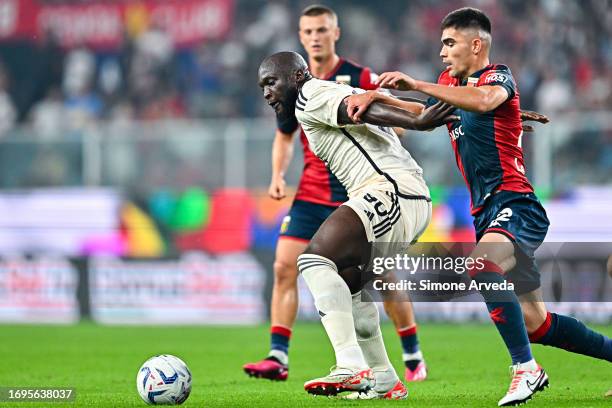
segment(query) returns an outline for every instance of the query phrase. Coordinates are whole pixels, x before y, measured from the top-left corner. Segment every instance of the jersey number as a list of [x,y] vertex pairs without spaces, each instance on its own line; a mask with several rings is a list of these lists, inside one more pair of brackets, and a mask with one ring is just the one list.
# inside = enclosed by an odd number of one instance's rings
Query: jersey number
[[[515,166],[517,170],[518,171],[523,174],[525,174],[525,170],[524,166],[519,163],[518,158],[515,158]],[[522,149],[522,142],[523,132],[522,130],[518,138],[518,145],[519,149]]]
[[384,208],[384,204],[375,197],[371,195],[368,193],[364,194],[364,199],[368,202],[374,205],[374,209],[379,216],[384,216],[388,214],[387,210]]

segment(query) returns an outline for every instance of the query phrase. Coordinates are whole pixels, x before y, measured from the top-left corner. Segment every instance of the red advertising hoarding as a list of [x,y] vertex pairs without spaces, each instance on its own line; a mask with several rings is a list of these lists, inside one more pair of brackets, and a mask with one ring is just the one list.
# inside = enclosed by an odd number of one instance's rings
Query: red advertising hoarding
[[51,31],[56,35],[62,46],[69,47],[84,44],[97,48],[115,48],[121,45],[125,35],[136,35],[152,25],[163,28],[170,36],[177,47],[187,46],[208,40],[223,38],[230,28],[233,16],[233,0],[174,0],[158,1],[152,0],[130,1],[94,1],[86,3],[47,3],[35,0],[0,0],[0,40],[25,39],[37,41],[43,38]]

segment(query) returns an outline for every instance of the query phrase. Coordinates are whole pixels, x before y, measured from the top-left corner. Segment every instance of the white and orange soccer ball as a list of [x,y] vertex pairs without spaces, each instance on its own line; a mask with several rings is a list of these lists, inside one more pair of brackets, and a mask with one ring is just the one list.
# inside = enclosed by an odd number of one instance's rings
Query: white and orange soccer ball
[[191,384],[192,378],[191,373],[186,364],[178,357],[171,355],[158,355],[151,358],[144,362],[138,372],[136,383],[138,392],[140,396],[147,404],[154,405],[175,405],[182,404],[188,397],[191,391]]

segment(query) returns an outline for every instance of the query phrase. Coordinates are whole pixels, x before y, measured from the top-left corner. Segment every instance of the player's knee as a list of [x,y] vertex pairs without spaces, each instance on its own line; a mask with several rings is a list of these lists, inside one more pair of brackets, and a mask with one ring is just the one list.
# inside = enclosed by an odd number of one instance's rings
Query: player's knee
[[297,265],[287,262],[283,260],[275,260],[273,265],[274,277],[274,282],[276,286],[284,286],[282,287],[295,286],[296,284],[298,271],[297,270]]
[[535,308],[529,307],[523,307],[522,310],[526,328],[528,333],[532,333],[542,326],[542,325],[546,319],[546,312],[541,312]]
[[324,251],[324,247],[314,240],[312,240],[308,245],[306,249],[304,250],[303,255],[312,255],[321,256],[325,257]]
[[512,255],[505,258],[498,263],[499,267],[505,272],[511,271],[516,266],[517,262],[516,257]]
[[336,311],[341,310],[351,313],[351,298],[349,289],[338,273],[336,265],[330,260],[322,256],[304,253],[298,257],[298,267],[302,275],[314,298],[315,305],[320,312],[326,314],[330,311]]
[[478,282],[481,281],[486,281],[490,274],[498,274],[504,276],[506,272],[503,268],[499,263],[487,259],[483,260],[481,258],[478,264],[475,263],[466,269],[469,277]]

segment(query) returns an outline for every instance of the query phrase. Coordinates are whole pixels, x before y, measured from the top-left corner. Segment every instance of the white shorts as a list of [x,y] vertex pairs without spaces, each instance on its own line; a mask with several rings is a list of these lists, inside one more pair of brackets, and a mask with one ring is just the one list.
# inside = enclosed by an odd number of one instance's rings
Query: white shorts
[[[415,242],[425,230],[430,221],[432,209],[431,203],[425,199],[408,199],[400,197],[395,193],[392,185],[378,183],[362,189],[353,197],[343,204],[353,209],[360,218],[364,226],[369,242],[376,243],[404,243],[409,244]],[[429,194],[426,186],[420,177],[415,177],[414,182],[419,183],[418,190]]]

